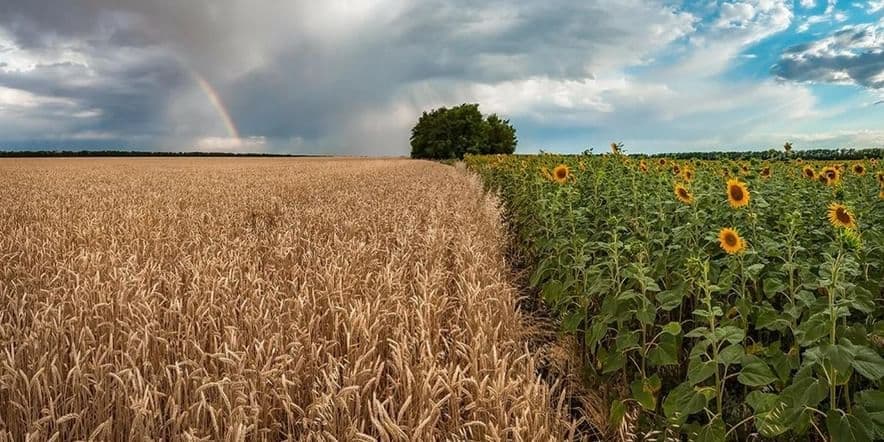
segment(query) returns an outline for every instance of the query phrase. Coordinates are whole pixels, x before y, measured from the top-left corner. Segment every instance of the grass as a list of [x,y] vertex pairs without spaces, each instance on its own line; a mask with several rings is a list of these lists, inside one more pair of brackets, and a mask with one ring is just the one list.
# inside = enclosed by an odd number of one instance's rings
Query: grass
[[503,254],[506,239],[496,201],[484,194],[477,179],[462,170],[429,162],[400,160],[276,159],[7,159],[0,163],[0,299],[0,440],[146,439],[267,440],[559,440],[573,438],[579,422],[569,415],[563,381],[541,379],[538,368],[546,362],[528,347],[536,332],[516,307],[517,297]]

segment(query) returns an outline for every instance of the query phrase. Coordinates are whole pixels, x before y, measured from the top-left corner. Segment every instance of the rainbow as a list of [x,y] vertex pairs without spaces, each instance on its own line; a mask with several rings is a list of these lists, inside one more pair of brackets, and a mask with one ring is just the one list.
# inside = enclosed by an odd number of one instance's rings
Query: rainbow
[[230,137],[236,140],[240,140],[239,132],[230,115],[227,109],[224,105],[219,95],[207,80],[195,70],[190,69],[191,74],[195,81],[206,95],[213,108],[217,111]]

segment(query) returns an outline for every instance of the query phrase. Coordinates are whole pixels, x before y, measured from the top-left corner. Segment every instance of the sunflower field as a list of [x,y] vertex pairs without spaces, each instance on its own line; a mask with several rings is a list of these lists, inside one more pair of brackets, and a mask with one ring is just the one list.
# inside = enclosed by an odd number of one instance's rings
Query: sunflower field
[[884,174],[877,158],[853,161],[674,160],[670,158],[638,158],[622,155],[616,145],[611,155],[468,156],[465,161],[504,202],[515,243],[514,252],[531,272],[530,282],[565,332],[576,336],[587,382],[609,392],[611,428],[648,438],[720,441],[758,437],[776,440],[884,440],[884,229]]

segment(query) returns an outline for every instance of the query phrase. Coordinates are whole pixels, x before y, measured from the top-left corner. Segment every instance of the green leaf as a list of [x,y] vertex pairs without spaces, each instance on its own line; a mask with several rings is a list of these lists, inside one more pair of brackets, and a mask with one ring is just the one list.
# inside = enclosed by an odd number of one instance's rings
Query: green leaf
[[790,326],[790,322],[782,317],[779,311],[770,306],[768,303],[757,308],[755,327],[758,329],[765,329],[777,331],[782,331]]
[[691,439],[693,442],[722,442],[726,440],[726,428],[724,422],[718,417],[717,417],[700,429]]
[[876,381],[884,377],[884,359],[874,350],[866,346],[854,345],[844,342],[848,350],[853,356],[851,363],[854,369],[866,378]]
[[741,343],[745,337],[745,331],[742,329],[735,326],[726,326],[715,329],[715,335],[717,342],[726,341],[731,344]]
[[678,353],[679,349],[679,338],[673,335],[665,334],[660,337],[657,343],[648,353],[648,361],[654,366],[679,365]]
[[774,295],[785,291],[787,287],[781,281],[780,277],[773,277],[769,278],[766,278],[763,283],[763,288],[764,292],[768,297],[772,297]]
[[563,319],[562,324],[562,328],[564,332],[573,333],[577,331],[585,316],[582,310],[578,310],[572,312]]
[[777,378],[766,363],[759,358],[755,358],[747,364],[744,364],[737,378],[741,384],[754,387],[767,385],[777,380]]
[[772,409],[776,404],[778,399],[778,395],[771,393],[766,393],[756,390],[752,390],[746,397],[745,401],[756,413],[758,412]]
[[682,330],[681,323],[673,321],[668,323],[662,327],[662,332],[665,333],[676,336],[680,334]]
[[858,419],[862,426],[874,441],[884,439],[884,411],[872,412],[862,406],[857,406],[852,409],[852,414]]
[[828,335],[829,331],[829,322],[819,314],[818,314],[813,316],[799,325],[796,331],[796,338],[801,346],[810,346],[824,336]]
[[688,383],[682,383],[672,389],[666,397],[663,403],[663,410],[665,415],[672,423],[683,424],[689,416],[703,410],[707,403],[706,397],[696,391],[693,386]]
[[788,382],[793,366],[793,361],[789,359],[789,357],[778,348],[774,349],[769,349],[767,353],[767,360],[773,369],[780,381],[784,383]]
[[749,266],[745,268],[746,273],[752,278],[750,279],[757,279],[757,277],[764,268],[764,264],[758,263],[759,264],[754,264]]
[[796,296],[796,298],[800,301],[807,307],[812,307],[816,303],[817,299],[812,292],[805,290],[800,290]]
[[749,393],[745,399],[755,412],[755,425],[761,435],[765,437],[776,437],[792,429],[798,430],[809,425],[810,411],[805,407],[814,407],[827,396],[827,386],[817,379],[798,373],[793,384],[785,388],[779,396],[755,391]]
[[614,400],[611,404],[610,408],[609,419],[610,423],[615,427],[619,426],[621,424],[622,420],[625,415],[627,410],[626,406],[624,402],[620,400]]
[[625,365],[626,361],[626,357],[624,353],[616,351],[612,352],[604,352],[600,351],[598,357],[602,364],[602,373],[607,374],[622,369]]
[[654,323],[656,318],[656,311],[653,305],[649,302],[645,302],[638,310],[636,313],[636,318],[642,323],[646,325],[650,325]]
[[656,295],[656,299],[661,309],[665,311],[671,311],[681,306],[684,295],[684,291],[682,287],[679,287],[661,292]]
[[689,361],[688,370],[688,378],[687,382],[691,385],[695,385],[714,375],[714,374],[717,369],[715,361],[703,361],[699,358],[694,358]]
[[620,330],[615,341],[615,351],[622,352],[630,348],[638,346],[638,339],[636,331],[628,330]]
[[827,414],[826,421],[827,429],[831,438],[832,442],[871,442],[871,437],[866,431],[861,421],[851,414],[844,414],[839,410],[830,410]]
[[685,335],[686,338],[694,338],[707,337],[709,333],[709,331],[707,327],[697,327],[692,330]]
[[658,383],[656,390],[650,380],[646,379],[639,379],[632,382],[630,386],[632,397],[637,402],[645,409],[651,411],[656,410],[656,391],[660,388]]
[[857,393],[855,397],[856,403],[862,406],[871,412],[884,412],[884,391],[874,390],[865,390]]
[[563,295],[563,286],[561,282],[557,281],[549,281],[542,287],[541,294],[544,300],[548,303],[554,305],[558,304],[561,299]]
[[718,355],[719,359],[719,363],[726,365],[730,365],[735,364],[741,360],[745,355],[745,351],[742,345],[738,344],[731,344],[723,349]]
[[841,345],[824,344],[811,348],[805,351],[805,361],[819,365],[827,375],[835,374],[834,381],[840,385],[847,382],[852,374],[852,364],[854,357],[847,346]]

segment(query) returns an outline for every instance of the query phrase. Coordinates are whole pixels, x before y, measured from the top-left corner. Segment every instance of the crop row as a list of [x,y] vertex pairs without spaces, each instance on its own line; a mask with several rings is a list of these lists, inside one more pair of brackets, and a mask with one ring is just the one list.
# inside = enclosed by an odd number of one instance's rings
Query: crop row
[[558,318],[564,331],[577,336],[588,382],[597,386],[620,385],[609,392],[611,425],[648,436],[714,440],[743,440],[757,435],[788,440],[822,437],[837,440],[871,440],[884,438],[884,358],[884,302],[884,178],[877,159],[845,162],[789,161],[718,161],[627,158],[616,150],[610,155],[469,156],[465,160],[505,202],[518,253],[532,269],[531,283]]

